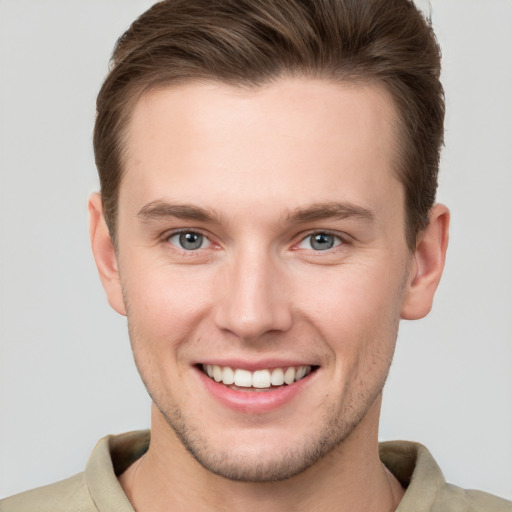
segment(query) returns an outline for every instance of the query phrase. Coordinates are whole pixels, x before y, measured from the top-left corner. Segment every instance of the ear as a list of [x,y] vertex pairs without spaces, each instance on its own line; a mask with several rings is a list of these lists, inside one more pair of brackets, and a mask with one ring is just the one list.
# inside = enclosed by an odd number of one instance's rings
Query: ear
[[90,234],[92,249],[99,275],[109,303],[113,309],[122,315],[126,315],[119,273],[117,257],[109,231],[104,218],[101,194],[95,193],[90,196],[88,204],[90,228]]
[[443,271],[449,235],[449,211],[447,207],[441,204],[437,204],[431,209],[429,224],[419,235],[411,267],[401,314],[402,319],[414,320],[425,317],[431,310],[434,296]]

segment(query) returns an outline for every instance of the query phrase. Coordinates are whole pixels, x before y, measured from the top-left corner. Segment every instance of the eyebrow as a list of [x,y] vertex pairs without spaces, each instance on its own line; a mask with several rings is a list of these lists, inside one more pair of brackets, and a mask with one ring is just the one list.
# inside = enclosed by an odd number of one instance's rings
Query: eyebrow
[[[358,218],[365,221],[374,221],[375,217],[374,211],[348,202],[346,203],[329,202],[315,204],[305,207],[298,207],[285,216],[285,222],[293,224],[298,224],[317,221],[327,219],[335,219],[342,220],[350,218]],[[171,217],[187,220],[209,223],[220,223],[220,215],[213,210],[207,209],[189,204],[176,204],[167,202],[160,200],[155,200],[142,207],[136,215],[144,221],[163,219]]]
[[342,220],[352,218],[356,218],[370,222],[375,220],[376,216],[373,210],[349,203],[343,203],[331,202],[329,203],[320,203],[305,207],[300,207],[292,211],[287,217],[288,222],[293,223],[304,223],[317,221],[327,219],[333,219]]
[[149,203],[142,207],[137,214],[138,217],[145,221],[162,219],[170,217],[174,217],[184,220],[190,220],[202,222],[219,222],[219,218],[218,214],[211,210],[188,204],[176,204],[165,202],[160,200],[156,200]]

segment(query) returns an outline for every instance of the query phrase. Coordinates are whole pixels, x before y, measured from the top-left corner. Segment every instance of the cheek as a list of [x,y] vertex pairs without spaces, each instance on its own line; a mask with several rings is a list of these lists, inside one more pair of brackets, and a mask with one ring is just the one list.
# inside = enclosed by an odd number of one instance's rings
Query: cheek
[[137,335],[137,339],[145,339],[150,338],[153,345],[168,344],[178,344],[186,337],[191,335],[210,304],[210,286],[208,280],[202,276],[200,271],[194,272],[188,271],[182,272],[159,266],[154,264],[131,266],[130,274],[124,276],[123,285],[123,291],[128,312],[128,317],[132,329]]
[[304,311],[309,311],[312,317],[321,318],[323,323],[326,327],[340,325],[351,325],[354,329],[354,324],[363,326],[379,323],[386,318],[395,317],[398,311],[397,306],[402,298],[403,278],[400,271],[387,268],[380,269],[370,265],[347,265],[332,268],[329,272],[316,273],[309,275],[304,275],[295,281],[301,283],[296,289],[297,304],[302,304]]
[[[137,368],[152,398],[158,402],[162,400],[161,393],[165,392],[170,396],[174,396],[173,391],[177,379],[181,379],[184,370],[188,368],[187,359],[187,347],[191,341],[198,338],[198,330],[204,310],[204,296],[198,293],[193,280],[180,278],[176,274],[172,276],[165,272],[144,271],[127,277],[124,283],[124,291],[127,313],[130,341]],[[179,400],[186,400],[188,395],[186,387],[180,386]]]
[[331,351],[336,363],[333,369],[340,379],[366,379],[371,374],[373,379],[387,371],[394,350],[403,295],[402,276],[398,269],[386,272],[374,266],[346,266],[336,268],[322,280],[303,281],[305,286],[301,288],[301,313],[315,328]]

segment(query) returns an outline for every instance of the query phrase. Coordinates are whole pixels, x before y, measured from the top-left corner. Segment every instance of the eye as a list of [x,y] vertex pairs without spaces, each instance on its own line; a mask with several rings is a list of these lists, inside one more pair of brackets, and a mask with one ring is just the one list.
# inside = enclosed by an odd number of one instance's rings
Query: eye
[[318,232],[310,235],[305,238],[300,242],[298,246],[299,248],[317,251],[322,251],[327,250],[342,244],[343,242],[341,238],[332,234],[323,232]]
[[179,232],[172,235],[167,240],[173,245],[181,249],[188,251],[193,251],[204,248],[209,247],[211,243],[205,236],[200,233],[189,231],[185,231],[183,232]]

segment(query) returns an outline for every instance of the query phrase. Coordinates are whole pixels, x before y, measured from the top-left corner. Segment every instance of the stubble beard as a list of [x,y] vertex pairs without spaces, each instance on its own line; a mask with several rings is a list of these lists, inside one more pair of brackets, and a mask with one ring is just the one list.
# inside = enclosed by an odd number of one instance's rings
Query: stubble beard
[[[381,396],[391,362],[392,352],[385,364],[386,370],[365,389],[347,389],[341,393],[338,403],[332,401],[324,407],[323,417],[314,422],[314,427],[304,432],[299,442],[292,446],[283,446],[278,450],[264,446],[246,450],[231,447],[230,440],[226,439],[223,446],[211,439],[204,425],[198,425],[197,420],[190,420],[187,414],[177,405],[166,403],[165,394],[159,393],[159,385],[150,377],[156,375],[153,371],[144,372],[144,366],[136,355],[135,362],[145,386],[153,402],[171,430],[170,435],[175,435],[187,451],[204,469],[224,478],[234,481],[258,483],[282,481],[293,477],[307,470],[340,445],[351,435],[366,416],[371,408]],[[135,333],[130,332],[130,338]]]
[[[346,389],[341,395],[341,402],[327,408],[324,416],[315,431],[306,433],[300,446],[285,448],[278,453],[261,450],[257,453],[232,451],[216,446],[201,429],[194,425],[187,419],[178,406],[164,407],[164,401],[154,391],[159,389],[146,376],[143,365],[138,359],[134,346],[137,342],[137,328],[133,330],[127,314],[130,338],[137,368],[145,386],[152,400],[173,432],[188,452],[204,469],[229,480],[243,482],[261,483],[282,481],[293,477],[305,471],[340,445],[350,436],[365,417],[370,409],[381,396],[389,371],[398,334],[399,312],[391,319],[394,339],[390,353],[374,353],[368,374],[374,367],[386,368],[383,374],[375,380],[370,388],[359,390]],[[149,371],[148,376],[154,373]]]
[[[150,376],[158,374],[151,371],[144,372],[145,366],[134,351],[136,365],[146,388],[153,402],[172,431],[169,435],[175,435],[187,451],[204,469],[229,480],[243,482],[261,483],[282,481],[293,477],[305,471],[343,443],[354,431],[365,417],[370,409],[381,396],[391,363],[393,351],[389,354],[376,356],[371,365],[375,368],[376,360],[383,356],[387,359],[384,364],[385,372],[374,380],[370,376],[372,367],[366,377],[373,380],[372,387],[364,389],[346,389],[340,396],[340,402],[331,402],[325,409],[322,420],[315,422],[315,428],[303,433],[301,441],[292,447],[283,447],[278,451],[264,446],[252,451],[229,450],[229,438],[222,448],[210,438],[206,429],[202,428],[189,419],[179,406],[167,404],[164,396],[158,392],[159,388]],[[132,347],[135,335],[130,328]]]
[[[153,401],[171,429],[191,456],[205,469],[219,476],[233,481],[257,483],[276,482],[291,478],[305,471],[340,445],[350,436],[366,415],[370,408],[380,396],[384,381],[366,399],[364,409],[357,412],[353,410],[342,411],[338,414],[325,415],[318,431],[304,435],[302,445],[291,448],[285,448],[278,453],[274,451],[271,453],[263,447],[258,453],[241,453],[218,447],[202,432],[188,423],[179,409],[163,410],[154,399]],[[345,409],[353,408],[350,404]]]

